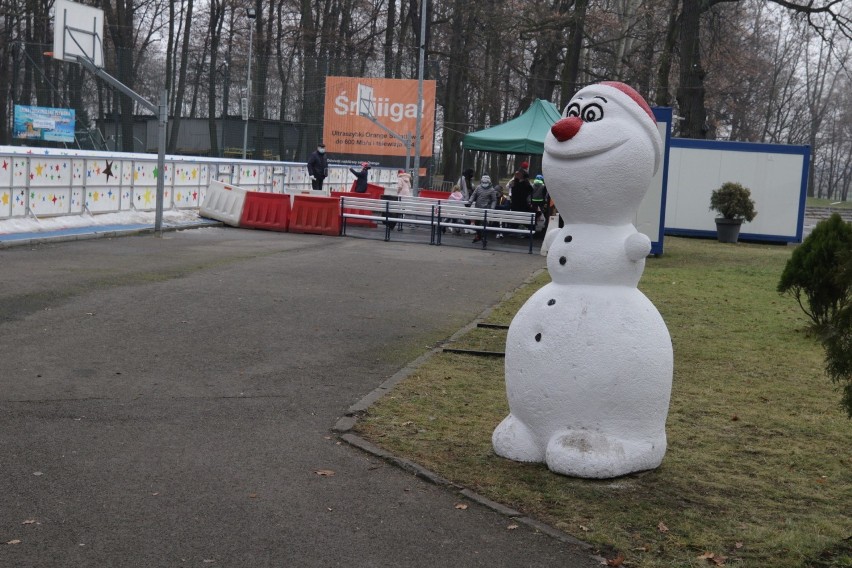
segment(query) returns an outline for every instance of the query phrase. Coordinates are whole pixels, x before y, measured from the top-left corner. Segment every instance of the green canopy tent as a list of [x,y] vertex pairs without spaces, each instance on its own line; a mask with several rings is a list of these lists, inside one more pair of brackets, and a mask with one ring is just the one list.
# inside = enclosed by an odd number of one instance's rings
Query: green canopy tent
[[552,102],[536,99],[526,111],[516,118],[502,124],[476,132],[465,135],[462,144],[463,149],[487,151],[491,152],[527,155],[543,155],[543,144],[547,133],[551,127],[561,116],[556,106]]

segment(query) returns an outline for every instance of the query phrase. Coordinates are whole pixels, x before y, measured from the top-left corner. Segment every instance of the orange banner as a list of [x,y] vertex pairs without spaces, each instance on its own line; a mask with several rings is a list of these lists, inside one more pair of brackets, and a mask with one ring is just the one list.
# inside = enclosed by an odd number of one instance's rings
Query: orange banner
[[[326,77],[326,90],[323,138],[327,151],[334,154],[352,154],[360,156],[406,156],[407,150],[406,145],[399,137],[412,140],[411,157],[415,155],[415,144],[418,92],[418,80],[410,80],[375,78]],[[433,152],[436,81],[423,81],[423,100],[420,153],[423,158],[431,157]]]

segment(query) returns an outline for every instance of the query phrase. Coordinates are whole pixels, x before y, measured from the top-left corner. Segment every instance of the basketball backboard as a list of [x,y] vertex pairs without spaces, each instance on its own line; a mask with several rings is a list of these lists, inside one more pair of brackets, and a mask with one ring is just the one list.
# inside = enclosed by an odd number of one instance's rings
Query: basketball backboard
[[56,0],[55,5],[53,58],[74,63],[78,57],[85,58],[92,62],[96,67],[103,67],[103,35],[104,21],[103,10],[65,0]]
[[359,116],[370,117],[375,117],[375,107],[374,90],[371,86],[360,84],[357,85],[357,113]]

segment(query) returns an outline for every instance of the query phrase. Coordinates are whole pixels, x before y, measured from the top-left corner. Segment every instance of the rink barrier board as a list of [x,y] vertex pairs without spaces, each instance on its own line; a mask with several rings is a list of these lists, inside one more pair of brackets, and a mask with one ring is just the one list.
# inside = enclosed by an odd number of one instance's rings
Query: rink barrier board
[[[312,192],[305,164],[298,162],[279,162],[167,155],[163,173],[157,170],[157,156],[153,154],[95,151],[14,146],[0,146],[0,220],[32,216],[41,217],[111,213],[126,211],[155,211],[157,207],[157,181],[163,175],[163,209],[199,209],[204,199],[209,183],[214,180],[256,192],[297,194],[304,193],[327,196],[330,189],[346,190],[352,175],[348,165],[330,164],[324,192]],[[370,183],[378,182],[395,191],[397,169],[377,166],[369,170]]]

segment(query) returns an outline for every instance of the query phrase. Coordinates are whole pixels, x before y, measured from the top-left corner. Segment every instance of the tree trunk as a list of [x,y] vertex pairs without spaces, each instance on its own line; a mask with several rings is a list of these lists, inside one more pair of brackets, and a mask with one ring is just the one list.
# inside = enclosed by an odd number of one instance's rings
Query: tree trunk
[[656,106],[670,106],[672,102],[672,98],[670,86],[671,67],[675,48],[677,44],[678,31],[679,27],[678,8],[681,0],[671,0],[667,30],[663,49],[660,58],[659,67],[657,77],[657,90],[655,100]]
[[185,16],[182,24],[183,30],[183,37],[182,39],[176,93],[174,97],[174,112],[171,121],[171,131],[169,141],[167,147],[167,151],[172,154],[176,153],[179,134],[186,87],[186,82],[190,33],[194,0],[187,0]]
[[[557,78],[557,70],[559,62],[559,55],[563,48],[565,41],[562,30],[555,26],[546,26],[537,33],[537,43],[529,70],[530,79],[527,83],[527,88],[523,97],[519,102],[516,117],[528,109],[534,99],[552,100],[554,91],[558,83]],[[558,0],[555,7],[556,13],[555,17],[562,18],[567,14],[572,4],[570,0]]]
[[302,111],[301,121],[309,126],[305,131],[303,151],[308,148],[314,148],[320,140],[322,129],[322,110],[325,102],[316,94],[325,91],[320,84],[321,79],[319,70],[317,52],[317,35],[313,17],[312,7],[315,3],[310,0],[301,0],[301,46],[304,57],[303,70]]
[[465,90],[467,86],[469,68],[468,37],[464,14],[469,13],[469,5],[463,0],[454,0],[451,15],[451,27],[449,52],[447,59],[447,68],[455,71],[447,74],[443,100],[445,128],[442,155],[443,175],[445,180],[456,180],[460,175],[457,157],[460,143],[464,134],[459,132],[460,126],[468,124],[468,98]]
[[[208,129],[210,140],[210,156],[220,156],[219,141],[216,122],[216,97],[218,89],[218,53],[224,19],[224,8],[222,0],[209,0],[210,17],[208,27],[210,40],[209,47],[210,51],[209,62],[209,77],[207,93],[208,99]],[[224,121],[220,126],[224,130]]]
[[394,73],[395,51],[399,51],[394,44],[395,29],[397,24],[396,21],[396,0],[389,0],[387,8],[386,25],[384,49],[384,74],[385,78],[394,78]]
[[[11,136],[10,131],[6,126],[9,122],[8,109],[10,105],[10,94],[13,95],[15,86],[14,77],[12,70],[13,64],[14,50],[9,42],[4,41],[0,43],[0,80],[3,86],[0,90],[0,144],[6,145],[10,143]],[[11,31],[14,27],[15,16],[7,12],[1,16],[2,20],[3,31],[11,37]]]
[[704,84],[705,72],[702,66],[700,48],[700,20],[702,12],[702,0],[683,0],[679,34],[680,56],[680,63],[679,84],[677,93],[678,111],[681,118],[681,136],[700,139],[706,138],[708,130],[705,102],[705,88]]
[[561,79],[561,95],[562,99],[559,106],[560,110],[566,106],[568,102],[579,89],[578,81],[586,12],[590,0],[576,0],[571,23],[568,28],[567,52]]
[[[117,65],[116,74],[117,79],[130,89],[134,88],[133,49],[135,4],[134,0],[116,0],[114,9],[112,0],[102,0],[107,28],[116,50]],[[121,114],[121,134],[120,147],[117,140],[116,148],[122,151],[133,151],[133,120],[134,102],[129,96],[121,94],[119,98]]]
[[[254,115],[256,120],[255,137],[255,159],[263,159],[265,152],[265,122],[266,95],[269,73],[269,63],[271,59],[273,22],[274,18],[274,7],[273,3],[260,0],[256,0],[255,4],[256,14],[256,28],[255,32],[257,61],[254,67],[257,79],[254,83],[257,87],[256,91],[252,88],[254,108]],[[269,13],[264,15],[263,8],[268,4]]]
[[[279,39],[276,43],[276,63],[282,86],[280,98],[280,102],[278,126],[278,154],[280,159],[285,161],[289,160],[294,161],[297,159],[297,155],[287,155],[287,149],[285,128],[287,121],[287,109],[292,79],[293,64],[296,54],[291,52],[289,57],[283,50],[284,42],[280,39],[284,37],[284,27],[280,12],[276,18],[277,26],[277,35]],[[279,10],[281,10],[283,0],[279,4]]]

